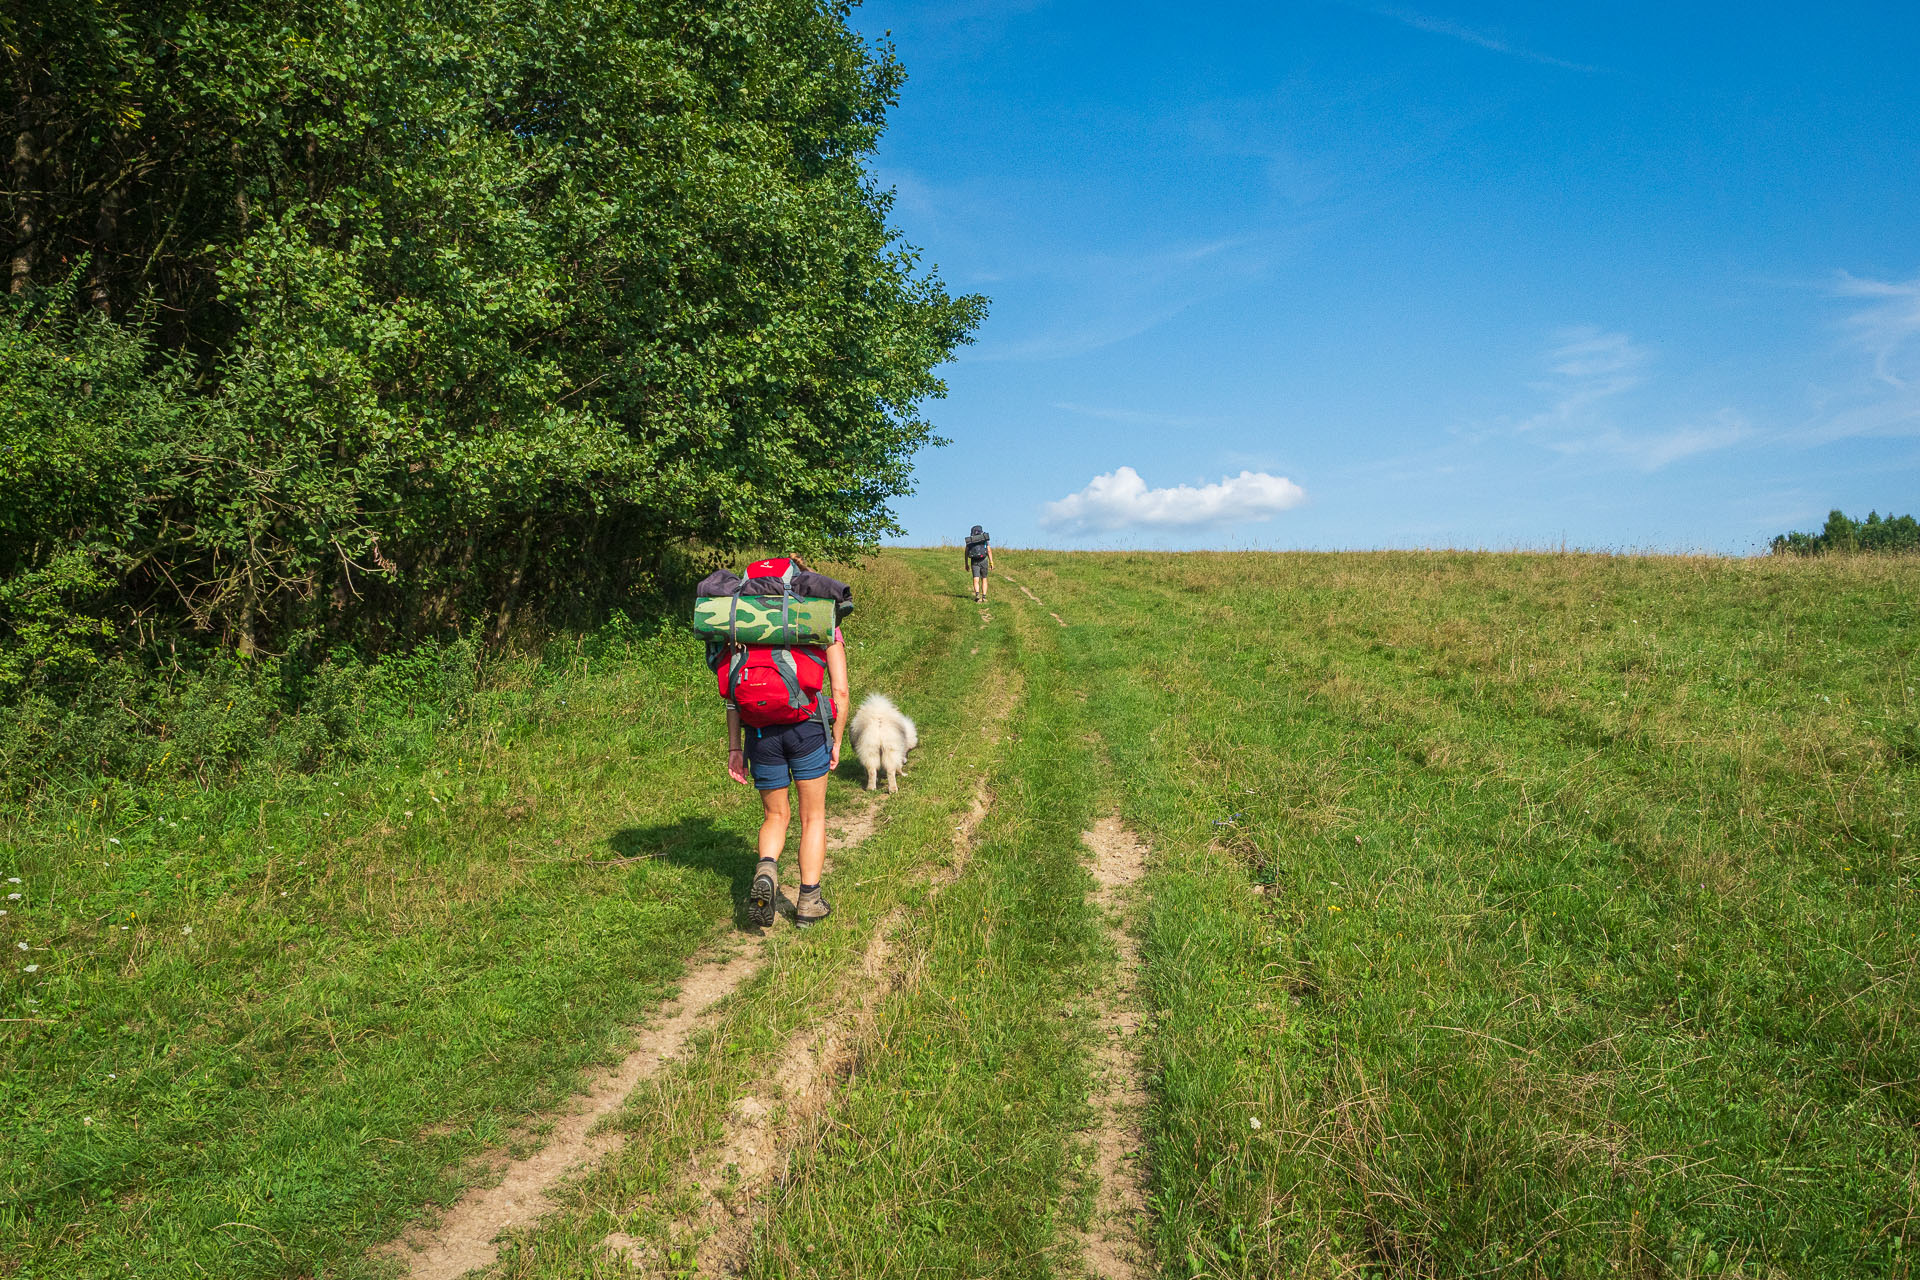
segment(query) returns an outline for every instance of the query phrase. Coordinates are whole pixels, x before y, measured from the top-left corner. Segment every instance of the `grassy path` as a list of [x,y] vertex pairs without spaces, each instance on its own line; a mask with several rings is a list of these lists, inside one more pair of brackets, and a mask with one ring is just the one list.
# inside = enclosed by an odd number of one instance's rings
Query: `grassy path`
[[[853,680],[897,695],[923,732],[902,791],[875,803],[836,779],[831,927],[738,940],[755,807],[720,775],[713,703],[692,653],[668,639],[551,656],[540,673],[487,690],[458,725],[420,725],[354,765],[201,792],[102,788],[0,823],[25,901],[0,923],[22,958],[9,974],[0,1152],[0,1275],[366,1276],[477,1261],[488,1277],[660,1276],[1688,1276],[1907,1275],[1920,1211],[1920,1038],[1913,1015],[1920,918],[1908,841],[1920,761],[1915,565],[1426,555],[1291,557],[1012,554],[990,608],[974,607],[946,554],[893,552],[862,571]],[[468,1252],[392,1253],[379,1243],[436,1226],[420,1205],[452,1207]],[[487,1194],[485,1162],[546,1152],[574,1172]],[[709,960],[739,956],[716,991]]]

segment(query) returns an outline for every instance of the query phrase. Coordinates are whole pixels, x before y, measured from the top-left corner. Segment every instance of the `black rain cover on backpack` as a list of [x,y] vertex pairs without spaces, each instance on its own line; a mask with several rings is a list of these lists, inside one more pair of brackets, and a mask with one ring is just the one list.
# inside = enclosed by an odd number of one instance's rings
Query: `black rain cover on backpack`
[[712,572],[697,585],[695,592],[696,598],[738,596],[779,596],[789,591],[793,596],[833,600],[836,607],[836,617],[842,619],[852,611],[851,589],[848,584],[810,570],[796,570],[788,580],[773,578],[742,578],[731,570],[723,568]]

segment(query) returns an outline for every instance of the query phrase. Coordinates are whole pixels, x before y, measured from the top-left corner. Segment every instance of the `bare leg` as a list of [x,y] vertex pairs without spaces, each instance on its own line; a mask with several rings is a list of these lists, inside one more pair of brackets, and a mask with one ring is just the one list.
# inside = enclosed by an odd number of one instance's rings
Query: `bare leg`
[[822,877],[826,853],[825,808],[827,776],[796,782],[800,801],[801,832],[799,854],[801,884],[818,884]]
[[763,807],[763,818],[758,837],[758,854],[761,859],[778,860],[784,848],[791,815],[788,791],[785,787],[760,791]]

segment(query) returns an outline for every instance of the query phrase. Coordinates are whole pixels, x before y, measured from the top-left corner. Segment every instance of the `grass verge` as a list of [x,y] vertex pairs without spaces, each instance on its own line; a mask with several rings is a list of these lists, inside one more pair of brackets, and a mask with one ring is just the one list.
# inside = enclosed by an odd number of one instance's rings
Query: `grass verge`
[[1145,952],[1156,1015],[1154,1163],[1163,1267],[1196,1275],[1907,1275],[1916,1205],[1916,1036],[1911,1015],[1918,916],[1907,844],[1913,789],[1915,565],[1909,562],[1747,562],[1532,556],[1031,557],[1022,579],[1072,621],[1067,648],[1113,746],[1127,815],[1159,849]]

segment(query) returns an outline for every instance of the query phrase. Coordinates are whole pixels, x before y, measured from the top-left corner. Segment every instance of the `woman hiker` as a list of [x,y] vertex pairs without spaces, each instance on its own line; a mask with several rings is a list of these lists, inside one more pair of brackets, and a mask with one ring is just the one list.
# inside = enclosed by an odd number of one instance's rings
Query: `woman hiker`
[[987,601],[989,575],[993,565],[993,557],[989,537],[977,523],[972,528],[964,546],[965,557],[972,576],[974,601],[978,604]]
[[728,773],[735,781],[758,788],[764,813],[758,836],[759,859],[748,896],[748,918],[762,929],[773,925],[778,901],[777,862],[784,848],[791,817],[789,785],[798,791],[801,827],[799,858],[800,889],[793,918],[802,928],[826,919],[833,910],[820,891],[826,852],[825,803],[828,776],[838,762],[849,710],[849,686],[843,637],[836,626],[831,644],[824,649],[832,711],[831,742],[821,716],[811,715],[798,723],[763,726],[742,725],[736,706],[727,706]]

